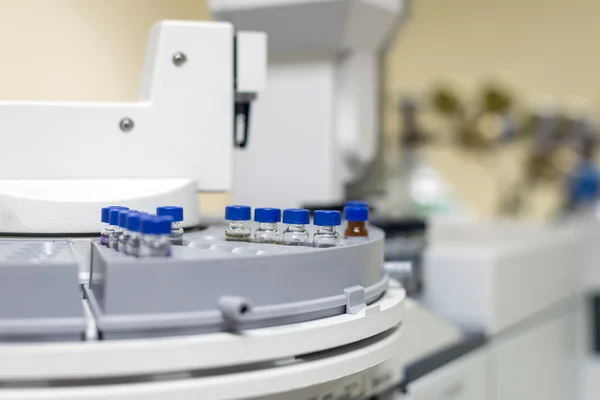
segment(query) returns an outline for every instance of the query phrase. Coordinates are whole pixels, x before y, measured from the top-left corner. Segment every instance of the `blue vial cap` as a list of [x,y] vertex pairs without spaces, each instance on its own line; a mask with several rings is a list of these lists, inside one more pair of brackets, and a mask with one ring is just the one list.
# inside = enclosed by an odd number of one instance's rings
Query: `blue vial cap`
[[277,223],[281,221],[281,209],[275,208],[256,208],[254,215],[254,221],[262,223]]
[[141,220],[144,215],[144,214],[137,212],[130,212],[127,216],[127,224],[126,228],[130,231],[135,232],[140,232],[140,230]]
[[160,235],[165,235],[171,233],[171,224],[173,221],[172,217],[166,216],[142,216],[141,221],[141,231],[143,234]]
[[251,219],[251,209],[249,206],[239,205],[232,205],[226,207],[225,212],[225,219],[231,221],[246,221]]
[[117,208],[114,208],[110,209],[109,214],[109,224],[114,226],[118,226],[119,222],[119,214],[120,212],[130,210],[126,207],[121,207]]
[[353,206],[347,206],[345,209],[345,220],[350,221],[363,222],[368,220],[369,209],[363,206],[359,207]]
[[107,207],[103,207],[101,210],[101,222],[105,223],[109,223],[109,213],[111,209],[126,209],[126,207],[118,206],[109,206]]
[[157,207],[156,212],[158,216],[171,216],[175,222],[179,222],[183,221],[183,208],[178,206],[164,206],[160,207]]
[[369,206],[367,201],[359,200],[349,200],[345,202],[345,206],[348,207],[366,207],[368,208]]
[[127,228],[127,222],[128,216],[132,213],[137,213],[137,211],[129,210],[121,210],[121,212],[117,215],[119,215],[118,226],[122,228]]
[[293,224],[302,225],[310,223],[310,214],[309,210],[303,209],[285,209],[283,212],[283,223],[288,224]]
[[318,226],[339,226],[341,223],[341,214],[339,211],[331,210],[318,210],[314,212],[314,224]]

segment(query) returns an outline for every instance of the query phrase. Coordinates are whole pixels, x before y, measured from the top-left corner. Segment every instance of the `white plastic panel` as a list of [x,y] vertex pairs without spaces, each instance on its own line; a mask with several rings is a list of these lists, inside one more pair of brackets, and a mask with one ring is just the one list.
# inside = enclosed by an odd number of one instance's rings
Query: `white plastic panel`
[[361,173],[363,168],[369,165],[376,153],[379,136],[379,112],[378,108],[380,83],[379,76],[379,55],[363,52],[354,52],[338,59],[337,65],[335,101],[336,110],[335,130],[337,143],[342,161],[341,176],[344,181],[348,182]]
[[[0,102],[0,131],[10,139],[0,150],[0,179],[60,179],[181,178],[194,179],[201,190],[228,190],[231,184],[232,137],[233,125],[233,28],[229,23],[165,21],[154,26],[150,35],[143,74],[140,102],[126,103],[21,102],[7,101]],[[123,132],[118,125],[123,118],[130,118],[135,126],[128,132]],[[179,66],[174,64],[173,56],[177,51],[185,54],[186,62]]]
[[[388,360],[377,367],[371,377],[371,391],[372,395],[383,393],[399,385],[405,378],[404,373],[407,366],[423,358],[431,355],[447,347],[460,342],[463,333],[457,326],[426,309],[418,302],[408,297],[405,301],[405,308],[401,339],[395,347]],[[390,287],[398,284],[391,280]]]
[[[356,315],[341,315],[301,323],[247,330],[242,334],[222,333],[127,340],[55,343],[15,344],[0,344],[0,355],[3,361],[0,365],[0,381],[25,380],[85,379],[118,376],[144,376],[179,371],[206,370],[263,363],[270,360],[287,359],[298,355],[319,352],[375,336],[394,327],[401,322],[404,316],[403,303],[405,296],[403,289],[396,289],[387,293],[384,298],[368,307]],[[398,345],[400,339],[396,336],[394,345]]]
[[544,323],[532,326],[515,334],[493,341],[490,351],[490,367],[493,372],[491,386],[495,390],[491,399],[498,400],[512,400],[516,399],[539,400],[555,400],[576,399],[578,394],[575,358],[576,351],[575,346],[575,312],[563,314],[556,313]]
[[376,52],[384,46],[398,24],[399,18],[403,10],[401,6],[402,0],[353,0],[351,4],[350,10],[344,33],[344,47],[359,51]]
[[266,87],[267,69],[267,37],[265,33],[259,32],[237,32],[237,73],[236,88],[238,93],[255,93],[264,91]]
[[[408,387],[407,399],[414,400],[492,400],[489,395],[488,380],[487,355],[485,350],[480,350],[476,352],[460,358],[412,383]],[[515,397],[512,399],[527,399],[524,397]]]
[[272,6],[283,6],[295,4],[329,2],[342,2],[347,0],[208,0],[211,9],[216,10],[230,10],[244,8],[258,8]]
[[341,54],[346,51],[357,50],[375,52],[384,44],[389,34],[395,27],[403,11],[402,0],[255,0],[211,0],[209,6],[216,18],[232,22],[239,29],[265,31],[270,39],[269,53],[277,55],[314,55]]
[[406,311],[405,322],[403,325],[403,341],[401,346],[398,346],[397,350],[390,359],[390,362],[403,368],[419,359],[432,354],[444,348],[460,342],[462,338],[462,331],[457,325],[440,316],[435,314],[413,299],[409,298],[406,301]]
[[122,205],[137,210],[154,213],[158,205],[177,205],[184,208],[184,217],[183,226],[188,227],[199,223],[196,181],[189,179],[145,179],[141,180],[123,179],[109,180],[105,179],[89,180],[0,180],[0,231],[7,233],[45,233],[49,234],[80,233],[95,233],[101,231],[100,211],[102,207],[110,205]]
[[520,224],[504,224],[479,226],[467,224],[461,227],[457,225],[446,234],[439,230],[434,234],[431,246],[427,249],[424,270],[426,286],[423,302],[437,312],[468,328],[482,330],[491,335],[498,333],[571,296],[577,292],[581,251],[575,235],[567,230],[549,227],[542,229],[536,226],[527,228]]
[[[55,387],[3,388],[0,392],[0,400],[83,400],[163,400],[167,399],[188,400],[220,400],[265,399],[293,400],[318,398],[328,393],[355,394],[354,387],[347,388],[348,384],[356,383],[346,377],[368,374],[373,367],[384,361],[401,336],[399,331],[394,331],[379,340],[360,342],[354,345],[313,355],[299,356],[295,362],[282,362],[278,365],[267,366],[238,370],[234,372],[195,377],[180,374],[180,379],[165,379],[153,381],[125,382],[121,381],[109,382],[98,385],[88,385]],[[122,348],[140,346],[136,343],[124,342],[120,344]],[[145,357],[152,362],[160,362],[150,354]],[[183,338],[179,340],[183,342],[194,338]],[[172,354],[162,359],[174,358]],[[196,359],[202,359],[204,355],[200,354]]]
[[363,0],[364,3],[366,3],[383,8],[389,11],[397,12],[403,9],[405,1],[403,0]]
[[335,63],[333,59],[292,59],[269,63],[267,88],[252,109],[248,147],[235,152],[235,176],[233,190],[233,202],[258,207],[276,206],[281,208],[298,207],[305,201],[324,202],[334,202],[342,199],[342,184],[338,178],[337,155],[334,139],[334,117],[333,112]]

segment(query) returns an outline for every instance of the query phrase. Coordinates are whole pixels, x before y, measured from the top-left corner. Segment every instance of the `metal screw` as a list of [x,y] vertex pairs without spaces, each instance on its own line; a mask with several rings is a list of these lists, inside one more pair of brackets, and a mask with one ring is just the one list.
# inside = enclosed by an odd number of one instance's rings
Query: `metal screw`
[[178,67],[183,65],[187,60],[187,58],[185,54],[181,52],[177,52],[173,54],[172,60],[175,65],[178,66]]
[[134,126],[134,123],[132,119],[126,117],[121,120],[119,124],[120,129],[124,132],[128,132],[132,130]]

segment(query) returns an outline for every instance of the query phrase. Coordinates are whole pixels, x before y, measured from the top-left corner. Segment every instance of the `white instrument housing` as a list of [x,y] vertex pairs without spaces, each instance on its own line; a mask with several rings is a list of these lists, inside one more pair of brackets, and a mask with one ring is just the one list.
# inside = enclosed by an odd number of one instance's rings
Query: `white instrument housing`
[[[151,28],[142,76],[139,101],[111,103],[41,102],[0,101],[0,130],[11,138],[0,150],[0,232],[11,234],[58,234],[98,232],[101,226],[98,207],[108,205],[124,205],[149,211],[160,205],[183,205],[186,226],[199,224],[199,217],[196,191],[225,191],[231,189],[232,173],[234,105],[234,70],[240,71],[237,85],[255,94],[259,91],[266,69],[266,37],[263,33],[236,33],[230,23],[163,21]],[[243,52],[243,63],[235,67],[234,51]],[[236,34],[241,45],[234,50],[234,41]],[[89,220],[92,208],[96,221]],[[246,34],[253,40],[242,40]],[[250,70],[242,72],[246,64]]]
[[345,195],[345,185],[359,177],[377,154],[379,138],[380,56],[401,21],[404,11],[404,0],[211,0],[209,3],[215,17],[235,23],[238,28],[265,31],[269,36],[269,55],[267,89],[252,114],[252,132],[247,149],[236,151],[233,196],[235,202],[255,206],[299,207],[306,203],[325,203],[341,201]]

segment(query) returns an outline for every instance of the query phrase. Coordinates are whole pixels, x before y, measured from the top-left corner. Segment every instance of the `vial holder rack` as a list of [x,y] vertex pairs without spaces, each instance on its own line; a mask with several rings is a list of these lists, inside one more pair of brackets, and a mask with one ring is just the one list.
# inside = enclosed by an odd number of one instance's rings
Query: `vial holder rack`
[[0,241],[0,342],[25,341],[45,341],[82,340],[87,326],[78,277],[78,262],[68,241],[31,241],[15,240],[13,241]]
[[[100,339],[140,338],[233,331],[303,322],[346,313],[355,314],[383,296],[388,286],[388,280],[383,268],[383,233],[372,227],[370,238],[357,241],[345,241],[338,247],[328,249],[225,241],[222,227],[212,227],[203,231],[185,234],[182,246],[174,246],[172,258],[141,258],[129,257],[92,241],[90,247],[91,254],[90,281],[81,292],[78,280],[78,262],[68,241],[19,240],[0,242],[0,283],[6,290],[0,291],[0,341],[26,341],[81,340],[88,324],[92,321]],[[83,311],[83,302],[87,303],[91,312],[86,316]]]

